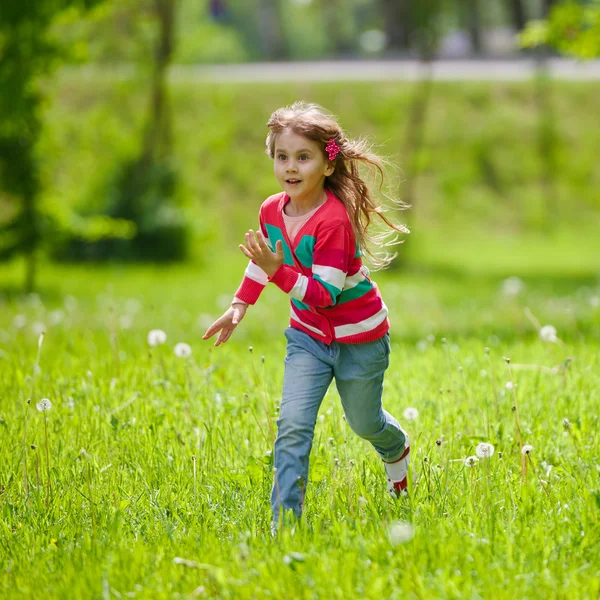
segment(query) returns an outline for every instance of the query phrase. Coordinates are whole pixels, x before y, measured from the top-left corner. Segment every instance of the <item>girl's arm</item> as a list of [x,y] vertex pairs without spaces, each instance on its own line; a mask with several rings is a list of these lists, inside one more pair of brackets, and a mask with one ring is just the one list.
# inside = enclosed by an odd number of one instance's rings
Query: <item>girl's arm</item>
[[255,241],[252,231],[246,237],[248,248],[241,246],[242,251],[260,265],[268,275],[268,279],[292,297],[310,306],[323,308],[335,305],[340,294],[344,287],[349,265],[355,250],[351,234],[341,221],[318,233],[313,254],[312,277],[308,277],[298,272],[296,268],[283,264],[283,253],[279,245],[276,253],[271,252],[260,234]]

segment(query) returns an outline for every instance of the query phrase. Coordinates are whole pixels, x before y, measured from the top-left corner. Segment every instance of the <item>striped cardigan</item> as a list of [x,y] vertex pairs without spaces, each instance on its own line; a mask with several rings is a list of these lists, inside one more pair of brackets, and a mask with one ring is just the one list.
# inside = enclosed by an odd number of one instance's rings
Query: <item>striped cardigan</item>
[[356,243],[348,213],[343,203],[327,189],[327,200],[301,228],[293,241],[289,240],[283,218],[283,208],[289,198],[285,192],[271,196],[262,204],[259,215],[260,228],[270,248],[274,250],[277,240],[283,241],[284,263],[271,278],[251,260],[248,265],[242,282],[235,295],[238,300],[254,305],[269,280],[291,297],[291,315],[290,326],[303,331],[328,345],[335,341],[342,343],[362,343],[374,341],[382,337],[389,330],[388,311],[376,285],[369,277],[369,270],[362,265],[361,252]]

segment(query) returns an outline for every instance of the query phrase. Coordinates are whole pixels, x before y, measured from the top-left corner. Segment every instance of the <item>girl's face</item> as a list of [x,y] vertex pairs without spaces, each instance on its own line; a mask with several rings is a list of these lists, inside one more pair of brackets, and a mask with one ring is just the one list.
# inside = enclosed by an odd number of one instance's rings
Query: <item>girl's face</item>
[[274,171],[277,179],[283,190],[289,195],[292,200],[309,203],[314,202],[318,199],[323,190],[325,177],[333,173],[334,167],[328,160],[320,144],[297,134],[290,130],[286,130],[278,135],[275,142],[274,165]]

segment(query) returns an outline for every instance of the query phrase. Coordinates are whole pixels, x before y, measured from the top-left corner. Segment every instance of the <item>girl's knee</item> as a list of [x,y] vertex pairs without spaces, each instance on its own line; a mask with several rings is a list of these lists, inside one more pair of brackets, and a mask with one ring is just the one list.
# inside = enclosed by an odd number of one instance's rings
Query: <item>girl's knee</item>
[[377,420],[360,420],[352,421],[348,420],[348,423],[352,430],[361,438],[368,439],[379,434],[385,426],[385,421],[379,417]]

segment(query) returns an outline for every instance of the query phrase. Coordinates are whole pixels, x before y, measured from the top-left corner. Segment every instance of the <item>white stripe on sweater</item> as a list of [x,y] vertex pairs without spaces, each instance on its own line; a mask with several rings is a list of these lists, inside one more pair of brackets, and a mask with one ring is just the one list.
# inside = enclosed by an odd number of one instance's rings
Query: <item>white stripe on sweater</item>
[[356,287],[360,283],[366,279],[366,275],[368,275],[368,269],[362,265],[361,268],[354,275],[346,277],[345,282],[343,289],[344,291]]
[[299,323],[304,327],[309,330],[314,332],[322,336],[326,335],[318,329],[304,322],[299,318],[294,309],[292,305],[291,307],[291,318]]
[[296,282],[293,287],[290,291],[289,294],[291,297],[301,301],[303,300],[306,293],[309,281],[308,277],[301,274],[299,274]]
[[346,273],[339,269],[322,265],[313,264],[312,269],[313,274],[318,275],[322,280],[340,290],[344,287],[344,283],[346,279]]
[[250,261],[245,271],[245,276],[262,285],[267,285],[268,281],[268,277],[266,273],[257,265],[251,261]]
[[334,328],[336,338],[341,338],[371,331],[381,324],[386,318],[388,314],[388,310],[384,303],[382,310],[374,315],[358,323],[342,325]]

